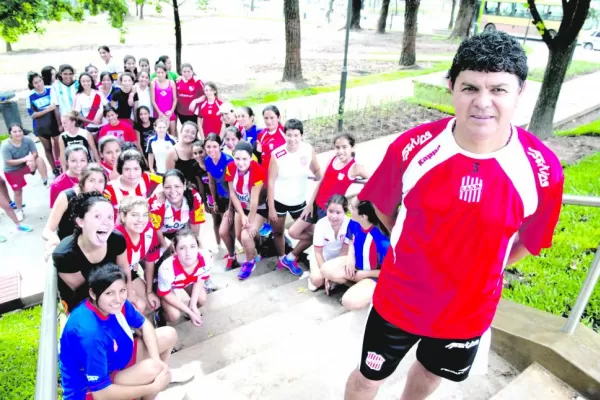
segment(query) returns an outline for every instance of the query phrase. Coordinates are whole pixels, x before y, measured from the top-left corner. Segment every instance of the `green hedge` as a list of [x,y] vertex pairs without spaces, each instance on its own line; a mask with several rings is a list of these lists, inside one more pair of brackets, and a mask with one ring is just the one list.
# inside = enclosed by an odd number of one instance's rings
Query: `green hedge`
[[[563,206],[560,218],[553,240],[553,247],[543,251],[539,257],[527,257],[516,265],[516,272],[520,279],[513,281],[512,288],[504,290],[503,296],[519,303],[537,308],[557,315],[566,316],[575,302],[588,271],[600,240],[600,209],[591,207],[571,206]],[[565,193],[581,195],[600,196],[600,153],[596,153],[565,169]],[[600,320],[600,286],[597,285],[586,309],[583,322],[598,331]]]
[[0,400],[14,400],[33,399],[34,395],[38,349],[39,330],[41,317],[41,307],[34,308],[2,315],[0,319]]
[[557,136],[583,136],[587,135],[592,136],[596,136],[600,135],[600,119],[577,127],[572,129],[558,131],[554,133]]

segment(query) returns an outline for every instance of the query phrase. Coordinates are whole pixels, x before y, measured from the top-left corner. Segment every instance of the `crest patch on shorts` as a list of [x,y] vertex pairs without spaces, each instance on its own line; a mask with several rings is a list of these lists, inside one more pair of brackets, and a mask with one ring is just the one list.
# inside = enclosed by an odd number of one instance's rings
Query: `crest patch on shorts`
[[374,352],[368,352],[367,355],[365,363],[371,369],[376,371],[380,371],[384,362],[385,362],[385,358],[382,356]]

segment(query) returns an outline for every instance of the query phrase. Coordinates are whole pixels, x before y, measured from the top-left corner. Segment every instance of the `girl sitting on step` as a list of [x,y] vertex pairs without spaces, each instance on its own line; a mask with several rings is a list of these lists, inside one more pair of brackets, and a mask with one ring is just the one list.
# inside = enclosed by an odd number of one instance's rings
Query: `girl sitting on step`
[[326,205],[328,200],[335,194],[345,195],[350,186],[354,183],[357,178],[368,179],[371,175],[364,166],[356,162],[354,150],[355,140],[351,135],[345,133],[337,136],[333,142],[335,148],[336,154],[329,162],[321,180],[316,185],[312,196],[302,214],[293,224],[288,231],[289,236],[300,241],[297,245],[301,248],[307,248],[312,244],[313,238],[314,225],[317,221],[326,216]]
[[372,203],[367,201],[360,201],[355,196],[350,203],[351,219],[346,232],[344,251],[347,255],[335,258],[324,263],[321,268],[322,275],[325,280],[325,291],[328,295],[333,283],[342,284],[354,282],[353,286],[348,289],[342,298],[342,303],[347,310],[356,310],[368,306],[371,302],[382,263],[390,245],[389,234],[378,218]]
[[[199,308],[205,304],[207,299],[207,292],[205,288],[205,282],[210,279],[210,266],[205,265],[205,260],[200,251],[200,243],[198,237],[192,230],[186,228],[177,232],[173,239],[174,255],[165,260],[160,266],[158,272],[158,291],[166,320],[170,322],[177,321],[183,312],[195,326],[202,326],[201,314]],[[184,289],[189,296],[189,301],[184,301],[175,293],[175,289]]]

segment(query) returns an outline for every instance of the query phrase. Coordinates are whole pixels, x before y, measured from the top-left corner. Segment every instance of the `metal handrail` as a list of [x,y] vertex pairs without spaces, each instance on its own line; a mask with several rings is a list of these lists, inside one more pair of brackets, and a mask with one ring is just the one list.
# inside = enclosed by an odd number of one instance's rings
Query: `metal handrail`
[[57,400],[57,365],[58,357],[57,334],[57,272],[52,262],[46,264],[46,276],[43,300],[37,365],[35,392],[35,400]]
[[[573,307],[563,328],[562,331],[570,335],[574,334],[576,329],[579,324],[594,289],[600,277],[600,244],[597,249],[593,260],[574,306]],[[563,195],[563,204],[572,205],[594,207],[600,207],[600,197]]]
[[[57,364],[58,360],[57,329],[57,272],[52,263],[47,263],[46,281],[43,299],[37,366],[35,394],[35,400],[57,400]],[[600,244],[585,281],[564,327],[562,331],[570,335],[574,333],[579,323],[591,296],[593,290],[600,277]],[[595,207],[600,207],[600,197],[563,195],[562,204]],[[366,180],[359,179],[354,182],[363,185]]]

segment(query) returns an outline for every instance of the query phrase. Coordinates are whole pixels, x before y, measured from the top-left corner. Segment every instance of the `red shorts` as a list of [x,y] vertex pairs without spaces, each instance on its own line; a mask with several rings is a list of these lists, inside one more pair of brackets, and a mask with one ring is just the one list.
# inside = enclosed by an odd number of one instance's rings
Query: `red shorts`
[[[136,364],[136,358],[138,343],[138,338],[134,338],[133,350],[132,355],[130,360],[124,369],[128,368]],[[94,400],[93,396],[91,392],[87,392],[85,400]],[[114,378],[116,374],[121,371],[113,371],[111,374],[111,380],[114,384]]]
[[31,171],[28,166],[26,166],[14,171],[5,171],[6,180],[13,190],[19,190],[23,188],[23,187],[27,185],[25,178],[26,175],[31,174]]

